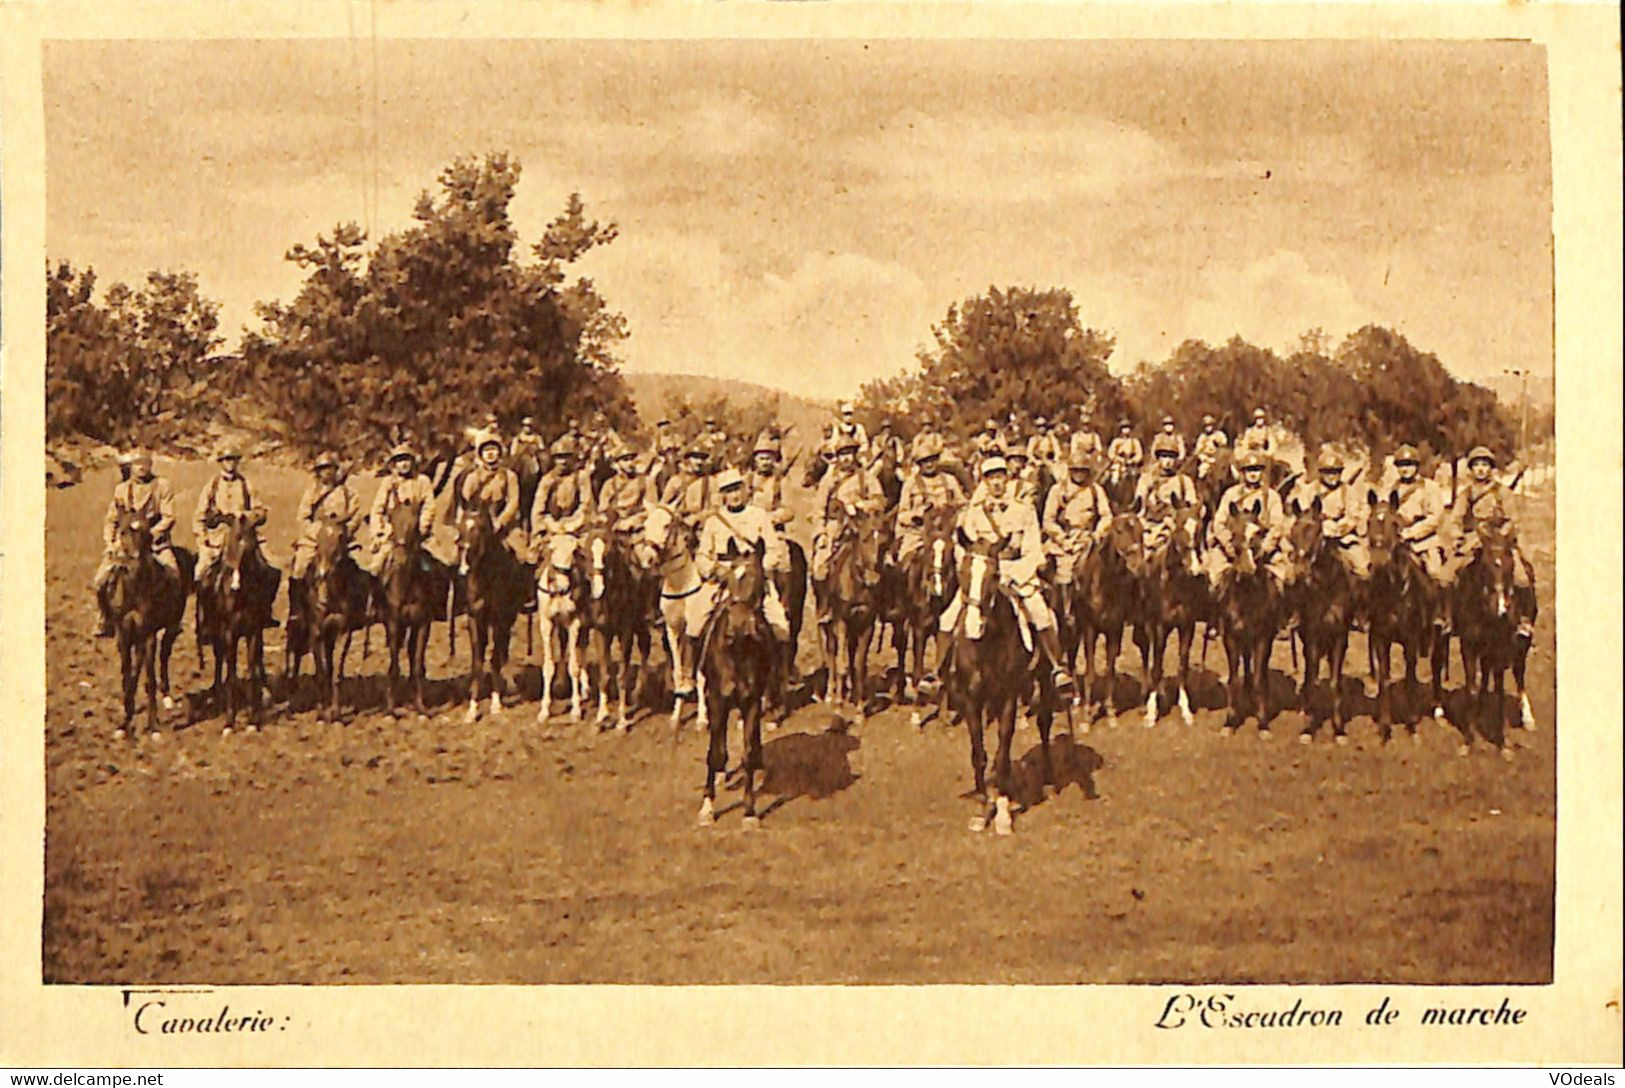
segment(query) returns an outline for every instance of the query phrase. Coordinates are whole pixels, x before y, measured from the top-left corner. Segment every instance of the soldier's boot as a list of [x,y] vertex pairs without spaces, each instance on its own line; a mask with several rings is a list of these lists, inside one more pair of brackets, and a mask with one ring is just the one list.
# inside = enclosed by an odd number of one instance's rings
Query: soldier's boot
[[1074,680],[1065,664],[1065,655],[1061,648],[1057,629],[1053,626],[1036,632],[1036,639],[1042,652],[1052,667],[1052,678],[1058,692],[1068,692],[1074,688]]
[[939,618],[939,630],[946,634],[952,634],[957,626],[963,607],[962,593],[957,592]]
[[114,636],[114,631],[110,607],[107,598],[105,587],[98,587],[95,597],[98,620],[93,636],[97,638],[110,638]]

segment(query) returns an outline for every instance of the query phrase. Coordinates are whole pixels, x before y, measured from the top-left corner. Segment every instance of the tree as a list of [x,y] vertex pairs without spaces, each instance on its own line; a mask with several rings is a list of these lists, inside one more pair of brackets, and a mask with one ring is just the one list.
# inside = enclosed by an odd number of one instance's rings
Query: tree
[[[204,378],[202,365],[217,345],[218,303],[202,297],[196,276],[189,272],[152,271],[138,292],[119,282],[107,288],[99,305],[94,298],[97,279],[93,268],[76,272],[67,260],[47,267],[47,434],[54,439],[77,433],[106,442],[150,441],[170,437],[199,414],[183,384]],[[160,427],[158,417],[174,411],[188,417],[179,425],[172,419]]]
[[860,409],[870,429],[887,420],[907,439],[919,418],[946,432],[966,437],[989,417],[1002,420],[1011,415],[1075,416],[1082,405],[1097,428],[1124,409],[1122,390],[1105,366],[1115,344],[1110,336],[1084,326],[1070,292],[1060,288],[994,288],[949,307],[944,320],[932,328],[934,346],[921,352],[916,373],[865,385]]
[[293,246],[286,256],[308,273],[299,293],[290,303],[261,303],[262,330],[246,335],[242,351],[298,443],[376,454],[395,441],[409,439],[428,451],[449,452],[463,426],[491,412],[510,428],[522,415],[534,415],[543,434],[558,434],[574,419],[601,414],[625,433],[639,425],[619,370],[616,348],[628,333],[624,317],[610,309],[589,279],[571,277],[570,266],[595,247],[614,241],[618,228],[588,220],[581,197],[574,195],[531,250],[533,263],[515,259],[518,237],[508,211],[520,174],[520,164],[503,154],[456,160],[438,175],[438,193],[423,192],[416,201],[413,227],[384,237],[369,254],[364,234],[353,224],[341,224],[310,247]]

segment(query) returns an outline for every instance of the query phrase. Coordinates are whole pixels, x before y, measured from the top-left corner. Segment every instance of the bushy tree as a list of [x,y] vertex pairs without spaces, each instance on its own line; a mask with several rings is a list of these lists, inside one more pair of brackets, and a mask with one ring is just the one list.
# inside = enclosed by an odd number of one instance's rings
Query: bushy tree
[[353,224],[341,224],[310,247],[295,245],[286,257],[307,271],[305,282],[292,302],[259,305],[263,328],[244,337],[244,354],[299,445],[340,447],[364,456],[404,437],[431,451],[449,452],[464,426],[494,412],[506,427],[531,414],[546,435],[562,431],[570,420],[601,415],[627,433],[639,425],[618,370],[617,345],[627,336],[626,320],[608,307],[589,279],[571,276],[571,266],[593,248],[614,241],[618,228],[591,221],[576,194],[531,248],[529,262],[515,257],[519,240],[509,213],[521,166],[502,153],[480,159],[458,159],[439,174],[437,193],[423,192],[416,203],[414,227],[384,237],[369,254],[364,234]]
[[208,381],[205,363],[218,343],[218,303],[202,297],[196,276],[188,272],[152,271],[137,291],[119,282],[108,288],[99,304],[95,299],[96,275],[92,268],[76,271],[68,260],[47,267],[47,353],[46,368],[47,436],[54,439],[78,433],[105,442],[155,441],[197,422],[191,383]]
[[1111,336],[1084,326],[1070,292],[1059,288],[994,288],[950,307],[943,321],[933,328],[934,346],[920,353],[917,372],[865,385],[860,401],[865,423],[872,428],[889,419],[905,438],[925,422],[948,433],[966,437],[987,419],[1034,415],[1063,416],[1076,424],[1081,407],[1095,428],[1107,426],[1125,407],[1122,390],[1105,365],[1115,345]]

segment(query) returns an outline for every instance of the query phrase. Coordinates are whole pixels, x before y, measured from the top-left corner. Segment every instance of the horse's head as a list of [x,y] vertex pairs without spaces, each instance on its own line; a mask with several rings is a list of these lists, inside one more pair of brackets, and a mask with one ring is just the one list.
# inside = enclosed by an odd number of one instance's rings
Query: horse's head
[[925,527],[926,546],[924,550],[925,574],[925,586],[931,598],[940,600],[948,596],[952,570],[954,515],[952,510],[940,509],[934,511],[927,519]]
[[1146,565],[1143,524],[1141,518],[1133,513],[1125,512],[1115,515],[1111,520],[1105,538],[1105,547],[1108,554],[1115,555],[1130,575],[1137,577],[1144,573]]
[[1231,502],[1227,510],[1222,512],[1228,531],[1234,554],[1230,556],[1236,574],[1249,577],[1258,570],[1256,550],[1260,544],[1262,535],[1258,506]]
[[1313,568],[1323,552],[1325,539],[1323,529],[1323,504],[1318,494],[1308,506],[1294,503],[1299,512],[1287,534],[1291,547],[1291,553],[1301,571]]
[[552,537],[548,541],[545,554],[541,556],[537,576],[538,584],[542,591],[553,597],[577,596],[576,590],[587,581],[586,567],[589,561],[584,550],[579,547],[578,542],[561,535]]
[[388,540],[392,550],[414,550],[421,544],[420,517],[421,511],[420,504],[412,502],[398,502],[389,509],[387,524]]
[[681,554],[686,544],[691,547],[686,524],[673,508],[664,504],[651,504],[646,507],[641,532],[632,544],[632,558],[644,569],[652,569]]
[[224,531],[220,549],[220,564],[222,570],[230,571],[230,589],[234,591],[241,589],[244,569],[258,552],[258,529],[262,519],[256,511],[235,514],[217,516],[218,524]]
[[1392,490],[1386,495],[1381,495],[1374,489],[1367,489],[1366,541],[1371,557],[1373,568],[1381,568],[1394,559],[1400,545],[1398,509],[1400,502],[1397,490]]
[[609,571],[615,546],[613,535],[607,527],[600,527],[591,531],[582,539],[580,552],[591,599],[600,600],[604,598],[609,578]]
[[348,553],[349,534],[347,525],[343,518],[335,513],[330,513],[321,520],[316,529],[314,547],[313,572],[320,578],[335,571]]
[[127,511],[119,515],[115,529],[119,558],[135,563],[151,552],[151,518],[143,511]]
[[493,521],[489,511],[482,506],[474,505],[463,512],[457,522],[458,551],[460,556],[459,573],[466,576],[471,569],[477,568],[498,544]]
[[753,547],[742,550],[732,541],[721,558],[721,586],[720,607],[734,613],[737,620],[743,618],[743,613],[758,614],[764,596],[766,580],[764,569],[764,544],[758,540]]
[[1479,555],[1475,561],[1482,573],[1486,589],[1493,599],[1494,612],[1497,617],[1506,617],[1512,608],[1514,568],[1516,561],[1514,536],[1504,522],[1480,521],[1477,532],[1480,543]]
[[996,606],[999,581],[999,544],[989,540],[969,541],[962,533],[960,539],[964,556],[961,564],[960,589],[965,610],[964,617],[965,633],[972,639],[979,639],[984,632],[988,616]]

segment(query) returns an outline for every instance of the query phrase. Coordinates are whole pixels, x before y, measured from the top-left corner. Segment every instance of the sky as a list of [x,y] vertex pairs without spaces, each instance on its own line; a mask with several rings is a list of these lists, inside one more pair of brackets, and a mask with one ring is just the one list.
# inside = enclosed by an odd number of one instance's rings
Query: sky
[[1524,367],[1549,384],[1552,367],[1551,179],[1544,49],[1521,43],[829,41],[379,41],[51,42],[45,53],[48,252],[114,280],[139,281],[150,268],[190,269],[222,307],[222,331],[233,351],[259,300],[291,298],[301,278],[284,251],[350,219],[381,235],[410,225],[413,201],[456,156],[503,149],[524,167],[512,213],[526,247],[577,190],[594,217],[619,224],[621,236],[578,266],[630,323],[625,370],[708,374],[829,398],[908,368],[952,303],[993,286],[1068,287],[1086,325],[1115,334],[1114,370],[1162,360],[1187,337],[1289,348],[1311,327],[1339,337],[1371,321],[1397,329],[1460,376],[1485,381]]

